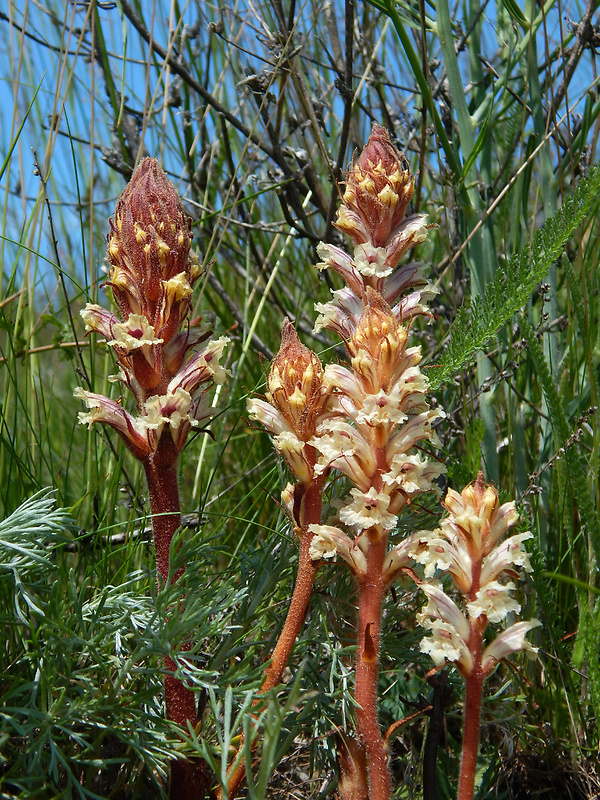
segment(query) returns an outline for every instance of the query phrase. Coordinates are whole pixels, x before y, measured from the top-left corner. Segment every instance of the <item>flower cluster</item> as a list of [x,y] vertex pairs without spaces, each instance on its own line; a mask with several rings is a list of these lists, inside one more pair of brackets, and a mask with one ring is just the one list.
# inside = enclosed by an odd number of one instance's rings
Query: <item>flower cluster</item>
[[531,572],[529,558],[522,543],[534,537],[528,532],[502,538],[519,518],[513,501],[499,506],[497,489],[486,484],[481,472],[477,480],[465,488],[461,494],[449,489],[444,504],[449,515],[440,523],[440,528],[428,534],[416,536],[411,556],[424,567],[425,578],[433,578],[438,570],[448,571],[458,589],[464,595],[466,615],[435,581],[420,585],[429,601],[417,619],[432,634],[422,640],[421,649],[430,655],[436,665],[453,662],[466,678],[476,670],[484,677],[490,674],[501,659],[518,650],[538,652],[524,637],[530,630],[540,625],[538,620],[516,622],[502,632],[481,652],[481,637],[488,623],[500,623],[511,613],[519,613],[521,606],[513,596],[519,567],[526,572]]
[[[438,291],[426,282],[421,265],[412,263],[397,269],[400,257],[427,237],[425,214],[404,215],[415,184],[384,128],[376,125],[367,145],[349,171],[343,202],[338,212],[336,226],[353,240],[354,248],[352,256],[334,245],[322,244],[318,249],[323,260],[317,267],[332,269],[343,277],[348,286],[334,292],[331,302],[315,306],[319,314],[315,329],[327,328],[343,336],[351,366],[329,365],[325,368],[323,382],[334,398],[333,413],[319,423],[311,443],[320,455],[315,467],[316,473],[336,468],[355,484],[335,519],[355,535],[351,538],[335,525],[313,525],[313,559],[329,558],[338,553],[346,560],[360,580],[365,576],[368,542],[380,539],[396,526],[398,514],[417,495],[435,488],[433,482],[444,470],[444,465],[429,459],[422,449],[422,442],[438,443],[432,425],[444,412],[430,409],[426,399],[428,383],[420,368],[421,348],[408,346],[410,319],[419,314],[429,314],[424,303]],[[386,584],[392,582],[404,560],[404,544],[390,553],[383,573]]]
[[251,419],[259,422],[272,434],[276,449],[286,461],[290,469],[302,484],[308,484],[316,478],[315,470],[318,454],[311,442],[319,425],[331,414],[331,389],[324,383],[324,372],[318,356],[300,342],[293,325],[288,319],[284,321],[281,346],[272,364],[267,381],[268,391],[265,399],[253,398],[249,400],[248,409]]
[[322,260],[316,268],[333,270],[343,278],[347,286],[334,292],[331,302],[315,305],[319,314],[315,329],[329,328],[347,341],[354,331],[365,306],[367,288],[374,290],[391,308],[393,314],[400,324],[419,314],[428,314],[425,303],[439,291],[427,281],[423,264],[412,262],[398,268],[399,261],[406,252],[427,238],[426,215],[417,213],[405,218],[405,213],[414,191],[414,181],[383,126],[375,125],[368,143],[349,171],[343,201],[337,213],[336,227],[351,238],[354,244],[353,255],[331,244],[321,243],[317,249]]
[[[384,594],[406,565],[421,564],[428,580],[420,584],[429,599],[418,620],[432,634],[424,639],[421,647],[439,665],[454,661],[466,680],[464,786],[471,780],[476,759],[483,680],[506,655],[521,649],[536,652],[524,636],[539,623],[535,620],[513,624],[484,649],[482,636],[488,622],[497,623],[521,608],[513,596],[518,567],[531,570],[523,543],[532,536],[526,532],[502,539],[518,518],[512,502],[499,507],[497,492],[483,482],[483,475],[460,494],[449,490],[444,505],[448,513],[437,531],[415,533],[391,547],[387,543],[402,511],[423,493],[438,490],[437,480],[446,469],[431,452],[439,443],[433,426],[445,414],[428,403],[429,382],[420,369],[421,349],[409,341],[414,317],[430,315],[426,304],[437,292],[418,263],[399,264],[401,257],[427,237],[426,215],[405,215],[414,191],[414,181],[383,127],[375,125],[366,147],[350,168],[335,226],[352,240],[351,253],[331,244],[319,244],[320,268],[335,271],[345,283],[326,304],[317,304],[316,330],[327,329],[342,337],[349,363],[322,366],[317,356],[301,344],[290,322],[285,323],[281,348],[271,367],[266,398],[249,401],[250,416],[264,425],[299,483],[285,488],[282,496],[300,538],[299,576],[280,641],[293,642],[305,614],[316,569],[325,560],[340,555],[358,581],[355,698],[355,735],[345,735],[340,744],[340,797],[389,799],[393,795],[387,744],[382,735],[377,714],[378,657]],[[336,513],[323,525],[320,497],[327,478],[337,472],[350,481],[348,496],[335,503]],[[466,599],[465,614],[434,579],[438,570],[447,570]],[[272,661],[282,665],[278,644]]]
[[155,159],[146,158],[137,168],[117,204],[108,239],[109,286],[120,315],[95,304],[89,304],[80,312],[88,331],[94,331],[105,338],[119,365],[119,373],[113,379],[126,385],[136,398],[138,415],[132,415],[117,402],[78,387],[74,395],[86,401],[89,411],[79,415],[80,422],[90,425],[96,421],[112,426],[137,458],[142,460],[155,453],[161,438],[168,431],[174,445],[175,456],[182,450],[191,428],[198,426],[211,415],[206,391],[215,382],[223,382],[226,372],[218,363],[228,339],[224,337],[207,344],[186,361],[187,354],[208,338],[209,332],[201,327],[193,327],[189,320],[193,287],[200,274],[198,262],[191,250],[191,219],[185,215],[179,195]]

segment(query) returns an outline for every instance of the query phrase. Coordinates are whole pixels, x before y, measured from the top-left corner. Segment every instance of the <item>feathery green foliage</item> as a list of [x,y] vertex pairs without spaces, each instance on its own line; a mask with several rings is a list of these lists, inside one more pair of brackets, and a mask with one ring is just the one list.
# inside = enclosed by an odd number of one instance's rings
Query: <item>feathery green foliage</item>
[[[510,257],[506,267],[500,267],[492,279],[485,287],[483,295],[474,298],[469,306],[461,306],[447,335],[449,340],[445,348],[442,363],[432,368],[430,382],[433,389],[442,385],[464,366],[470,364],[478,350],[482,350],[494,334],[526,304],[537,285],[544,279],[550,267],[560,256],[562,250],[579,226],[588,219],[591,210],[596,202],[600,186],[600,168],[593,167],[587,179],[581,179],[572,195],[566,197],[559,211],[545,222],[534,234],[532,242]],[[576,303],[577,314],[582,307]]]

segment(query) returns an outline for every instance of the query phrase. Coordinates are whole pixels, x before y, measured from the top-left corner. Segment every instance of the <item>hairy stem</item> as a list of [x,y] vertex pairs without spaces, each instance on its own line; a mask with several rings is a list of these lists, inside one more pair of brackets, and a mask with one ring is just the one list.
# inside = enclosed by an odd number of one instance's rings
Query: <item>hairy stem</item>
[[[313,588],[315,577],[319,563],[312,560],[309,552],[312,535],[308,530],[309,524],[320,524],[322,499],[320,483],[315,482],[308,485],[301,499],[299,512],[300,542],[298,572],[285,623],[271,656],[271,662],[266,670],[259,694],[263,694],[279,684],[297,638],[304,622]],[[228,780],[228,799],[233,800],[245,777],[245,764],[243,759],[237,766],[229,771]],[[244,746],[243,736],[233,762],[237,760]],[[216,797],[222,798],[222,792],[220,788]]]
[[309,549],[311,536],[304,533],[300,546],[298,573],[287,616],[281,634],[273,651],[271,662],[265,672],[265,676],[260,692],[265,692],[279,684],[295,643],[303,624],[312,592],[315,577],[319,562],[315,562],[310,558]]
[[369,779],[370,800],[389,800],[391,793],[391,776],[389,768],[387,750],[379,726],[377,712],[377,694],[378,660],[382,603],[385,589],[382,573],[387,547],[387,537],[381,533],[379,541],[370,541],[366,578],[360,584],[359,597],[358,644],[355,697],[357,704],[356,717],[358,733],[366,754]]
[[[465,678],[466,686],[463,743],[459,784],[458,800],[473,800],[477,763],[483,684],[484,678],[482,670],[483,631],[487,622],[486,618],[481,616],[477,618],[472,618],[470,623],[469,648],[472,658],[472,668],[470,674]],[[469,595],[470,602],[476,599],[481,583],[481,574],[482,560],[480,555],[472,560],[472,579]]]
[[459,787],[458,800],[473,800],[476,774],[482,700],[482,694],[484,677],[482,673],[482,636],[479,620],[472,620],[469,642],[469,646],[473,659],[473,668],[471,673],[466,679],[466,688],[463,744]]
[[[177,451],[169,435],[162,435],[156,452],[144,462],[151,508],[158,580],[161,587],[169,581],[170,567],[170,550],[173,537],[181,524],[179,495],[176,469]],[[176,664],[172,658],[166,656],[162,662],[166,672],[164,683],[166,714],[167,718],[177,723],[187,732],[188,720],[194,728],[197,722],[196,698],[194,692],[175,676]],[[204,765],[199,762],[176,760],[171,765],[170,797],[174,800],[202,800],[206,795],[207,784]],[[180,567],[170,578],[173,583],[183,574],[184,568]],[[190,648],[189,642],[175,643],[180,652]]]
[[[179,495],[176,466],[177,451],[169,435],[163,435],[155,452],[144,461],[151,509],[156,561],[159,585],[163,586],[169,581],[170,557],[171,540],[181,524]],[[172,581],[176,581],[183,572],[183,566],[171,577]]]

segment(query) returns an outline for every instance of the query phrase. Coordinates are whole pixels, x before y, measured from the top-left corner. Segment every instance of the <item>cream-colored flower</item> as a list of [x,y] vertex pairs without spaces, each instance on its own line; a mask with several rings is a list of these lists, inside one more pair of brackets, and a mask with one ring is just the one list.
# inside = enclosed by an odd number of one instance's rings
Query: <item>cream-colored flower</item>
[[190,419],[190,408],[192,399],[190,394],[179,386],[173,393],[168,392],[166,395],[156,395],[147,399],[145,403],[145,416],[151,424],[158,426],[165,424],[169,424],[172,429],[177,430],[183,422],[188,422],[193,425],[197,421]]
[[350,288],[345,288],[333,291],[333,299],[325,304],[319,303],[315,304],[315,309],[318,313],[314,328],[315,334],[323,329],[328,329],[338,334],[345,340],[349,339],[354,332],[364,309],[361,299]]
[[301,440],[293,431],[284,431],[273,438],[273,442],[277,450],[287,462],[291,470],[301,482],[307,483],[311,480],[312,472],[312,467],[310,461],[306,455],[306,443]]
[[399,425],[409,418],[406,413],[400,409],[399,394],[399,387],[395,386],[391,394],[388,394],[382,389],[376,394],[365,395],[361,409],[356,412],[356,421],[361,424],[365,424],[370,426],[395,425]]
[[101,334],[107,340],[113,340],[112,328],[121,322],[115,314],[99,305],[89,303],[79,312],[85,324],[86,332],[94,331]]
[[325,469],[334,468],[345,474],[358,486],[366,491],[370,485],[372,477],[376,471],[377,465],[370,442],[364,437],[360,431],[341,419],[328,419],[318,426],[316,435],[308,442],[321,453],[316,469],[317,474],[321,474]]
[[532,572],[529,555],[522,545],[524,541],[534,538],[530,531],[510,537],[498,544],[484,560],[480,578],[482,585],[494,580],[503,572],[517,566],[521,567],[526,572]]
[[112,326],[112,334],[113,338],[107,344],[112,347],[117,347],[128,353],[144,346],[158,345],[163,343],[163,339],[157,336],[154,328],[148,321],[144,315],[136,314],[130,314],[126,322],[121,323],[117,323]]
[[371,277],[384,278],[391,274],[393,270],[386,261],[387,253],[386,248],[382,247],[374,247],[370,242],[366,242],[357,246],[354,251],[353,264],[361,275],[365,277]]
[[430,636],[423,637],[420,643],[420,650],[429,655],[438,667],[448,662],[458,662],[465,674],[469,674],[472,668],[472,657],[464,640],[453,625],[438,619],[428,621],[427,626],[431,632]]
[[472,656],[469,650],[470,626],[468,621],[453,600],[446,594],[441,586],[430,583],[419,586],[429,598],[426,606],[417,616],[417,623],[433,632],[430,638],[424,638],[421,643],[421,650],[430,654],[438,666],[448,660],[456,662],[464,675],[468,675],[472,668]]
[[433,481],[438,477],[446,472],[445,464],[435,461],[430,461],[417,454],[408,455],[401,453],[394,456],[388,472],[382,475],[382,479],[385,484],[401,490],[405,494],[409,496],[430,491],[434,486]]
[[311,560],[331,559],[338,554],[343,558],[358,578],[361,579],[366,575],[367,563],[365,555],[358,541],[353,542],[344,532],[334,526],[326,525],[311,524],[308,531],[313,534],[309,550]]
[[385,494],[377,492],[373,486],[367,492],[363,492],[358,489],[353,489],[349,492],[354,500],[341,508],[339,515],[340,520],[345,524],[355,528],[359,531],[377,526],[384,530],[390,530],[395,527],[397,520],[396,516],[388,512],[390,497]]
[[73,393],[75,397],[84,401],[89,409],[88,413],[82,412],[78,413],[78,421],[82,424],[87,424],[89,429],[93,423],[107,424],[117,431],[136,458],[143,459],[155,450],[157,438],[156,431],[161,424],[130,415],[119,403],[102,395],[86,391],[81,387],[76,387]]
[[387,587],[395,580],[405,567],[413,560],[414,536],[409,536],[389,551],[385,560],[382,573],[382,579]]
[[482,657],[482,668],[484,675],[490,675],[500,661],[509,655],[522,649],[533,657],[537,654],[538,648],[533,646],[525,637],[528,632],[537,627],[541,626],[541,622],[534,618],[533,620],[515,623],[500,634],[494,640],[484,651]]
[[405,454],[421,441],[429,441],[435,445],[441,445],[433,427],[437,420],[445,417],[445,413],[440,409],[434,409],[419,414],[409,419],[389,440],[386,453],[388,463],[393,464],[396,456],[400,454]]
[[476,595],[476,599],[466,604],[471,618],[477,618],[485,614],[489,622],[497,623],[505,619],[508,614],[512,612],[518,613],[522,607],[510,594],[516,588],[512,580],[503,585],[497,581],[490,581],[481,587]]
[[415,537],[411,554],[415,561],[424,567],[424,574],[427,579],[433,578],[438,570],[449,571],[452,575],[458,588],[463,592],[469,592],[472,582],[472,562],[468,550],[458,536],[453,541],[449,541],[437,531],[428,532],[424,531]]
[[201,385],[209,382],[213,382],[218,384],[223,383],[229,372],[218,363],[225,348],[229,343],[229,338],[224,336],[208,343],[205,347],[192,357],[169,383],[169,391],[173,392],[180,387],[194,395]]

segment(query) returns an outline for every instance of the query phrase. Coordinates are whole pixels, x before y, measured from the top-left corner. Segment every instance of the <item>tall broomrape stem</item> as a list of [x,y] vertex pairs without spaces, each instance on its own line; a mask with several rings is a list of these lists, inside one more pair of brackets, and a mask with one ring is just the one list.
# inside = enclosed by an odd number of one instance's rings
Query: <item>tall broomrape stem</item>
[[321,519],[321,488],[319,483],[311,483],[307,488],[302,501],[304,507],[303,526],[299,533],[300,541],[298,571],[289,608],[283,628],[271,657],[271,664],[267,667],[260,693],[266,692],[279,684],[297,638],[304,622],[312,593],[316,574],[319,565],[310,558],[311,536],[307,529],[310,524],[319,523]]
[[[275,447],[297,479],[296,485],[288,484],[282,496],[286,510],[299,541],[299,560],[297,577],[286,620],[265,672],[259,695],[263,694],[279,684],[306,616],[318,566],[311,557],[311,545],[313,537],[310,527],[321,521],[322,485],[329,472],[321,470],[317,475],[315,469],[318,453],[310,443],[318,425],[330,415],[331,391],[324,384],[322,366],[317,356],[301,343],[291,322],[286,320],[283,327],[281,347],[271,366],[267,382],[268,391],[264,399],[252,398],[248,404],[250,417],[259,422],[271,433]],[[234,798],[245,777],[245,763],[234,766],[246,745],[243,737],[228,775],[228,798]],[[218,797],[222,798],[222,789],[218,790]]]
[[471,673],[465,680],[465,697],[464,720],[463,743],[459,784],[458,800],[472,800],[474,794],[480,731],[480,724],[484,678],[481,661],[483,637],[478,622],[472,620],[469,641],[470,650],[473,660],[473,667]]
[[[175,463],[176,453],[174,446],[168,435],[163,435],[158,444],[156,452],[143,461],[145,471],[151,508],[156,565],[160,584],[164,586],[169,581],[170,563],[170,550],[173,537],[180,528],[181,520],[178,481]],[[162,662],[167,672],[164,679],[166,716],[186,728],[188,720],[195,727],[197,720],[196,697],[193,691],[182,681],[174,676],[176,665],[173,659],[167,655]],[[170,578],[174,583],[183,575],[184,567],[179,567]],[[190,648],[189,642],[181,642],[179,648],[179,653],[184,652]]]
[[[310,548],[312,537],[308,530],[308,525],[320,521],[322,500],[320,482],[312,482],[307,486],[301,501],[303,527],[296,529],[300,540],[298,570],[295,585],[284,625],[271,656],[271,662],[266,670],[259,694],[264,694],[279,684],[292,652],[294,645],[304,623],[313,589],[315,578],[319,565],[310,558]],[[233,800],[245,778],[246,770],[243,760],[237,766],[230,768],[228,775],[228,799]],[[233,764],[244,749],[245,742],[243,734]],[[218,800],[223,796],[220,788],[217,794]]]
[[[79,421],[91,425],[96,422],[113,427],[145,470],[151,506],[158,582],[161,588],[183,577],[184,566],[171,573],[170,556],[172,540],[180,525],[180,506],[176,463],[191,430],[205,424],[211,413],[207,393],[214,383],[222,382],[226,373],[218,362],[228,339],[210,342],[197,352],[193,349],[208,338],[210,332],[197,327],[190,319],[192,286],[200,275],[198,261],[191,251],[191,219],[185,215],[180,197],[155,159],[147,158],[138,166],[117,204],[108,239],[109,278],[108,282],[119,314],[90,303],[80,312],[88,330],[104,336],[119,365],[119,374],[113,377],[135,396],[137,414],[130,414],[119,401],[77,388],[74,394],[86,402],[89,412],[79,414]],[[166,716],[187,731],[188,725],[197,726],[196,697],[190,687],[174,675],[177,665],[171,656],[164,658]],[[171,800],[202,800],[210,791],[204,763],[177,760],[172,763],[170,793]],[[192,647],[190,641],[172,642],[173,652],[184,653]]]
[[[155,557],[159,579],[163,586],[169,579],[171,542],[181,523],[179,491],[176,466],[172,458],[173,444],[164,435],[158,445],[156,452],[143,461],[152,515],[153,536],[155,547]],[[173,575],[171,580],[176,581],[184,572],[181,566]]]
[[337,272],[347,284],[334,292],[331,302],[316,305],[319,312],[316,329],[327,328],[343,337],[351,365],[329,365],[325,370],[325,381],[332,389],[335,413],[318,426],[312,443],[321,455],[315,470],[337,469],[354,484],[329,525],[313,525],[312,557],[316,560],[342,556],[358,580],[358,639],[355,690],[357,740],[347,733],[340,748],[340,800],[389,800],[392,791],[387,749],[379,727],[377,709],[378,656],[383,602],[387,589],[408,561],[408,539],[388,549],[388,542],[400,514],[415,497],[435,489],[434,480],[445,470],[442,464],[429,459],[421,443],[437,441],[432,425],[444,412],[430,409],[426,396],[428,381],[420,370],[421,348],[408,346],[411,319],[430,315],[425,302],[437,293],[426,280],[422,265],[411,263],[399,267],[402,255],[427,238],[426,216],[419,214],[405,216],[415,185],[405,163],[382,127],[376,125],[364,150],[350,167],[336,226],[353,241],[353,254],[327,243],[317,247],[322,260],[316,267]]
[[388,753],[379,727],[377,710],[378,700],[377,684],[378,680],[378,659],[382,605],[384,594],[386,588],[383,579],[383,569],[387,551],[387,537],[383,536],[380,540],[370,546],[366,575],[359,587],[358,645],[355,689],[357,730],[367,758],[370,795],[373,799],[387,800],[391,795],[391,777],[388,762]]

